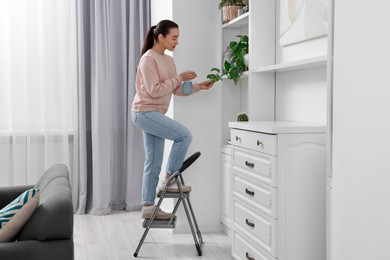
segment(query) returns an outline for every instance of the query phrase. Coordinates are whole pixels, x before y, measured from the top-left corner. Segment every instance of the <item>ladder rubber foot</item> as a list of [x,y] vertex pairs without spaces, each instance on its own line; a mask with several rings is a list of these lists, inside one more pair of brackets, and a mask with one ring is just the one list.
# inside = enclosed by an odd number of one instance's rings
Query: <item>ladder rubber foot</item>
[[202,252],[199,244],[197,244],[195,245],[199,256],[202,256]]
[[133,255],[134,257],[138,257],[136,256],[139,254],[135,253]]

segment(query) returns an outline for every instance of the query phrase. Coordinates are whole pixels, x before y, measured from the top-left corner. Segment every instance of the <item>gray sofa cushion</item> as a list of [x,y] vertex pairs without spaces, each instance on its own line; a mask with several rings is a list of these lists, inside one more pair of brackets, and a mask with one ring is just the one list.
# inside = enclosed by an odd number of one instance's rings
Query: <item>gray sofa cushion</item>
[[69,182],[67,167],[61,164],[58,164],[48,169],[34,187],[40,189],[40,202],[38,207],[33,215],[22,230],[19,236],[19,241],[28,240],[37,240],[42,241],[62,239],[68,239],[72,238],[73,232],[73,210],[71,192]]

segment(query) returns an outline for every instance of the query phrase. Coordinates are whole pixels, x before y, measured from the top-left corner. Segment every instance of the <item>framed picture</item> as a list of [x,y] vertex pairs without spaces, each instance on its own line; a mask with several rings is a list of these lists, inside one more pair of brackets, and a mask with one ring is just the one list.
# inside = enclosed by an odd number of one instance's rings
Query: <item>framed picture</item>
[[280,37],[279,42],[280,46],[288,45],[327,35],[328,25],[328,0],[280,0]]

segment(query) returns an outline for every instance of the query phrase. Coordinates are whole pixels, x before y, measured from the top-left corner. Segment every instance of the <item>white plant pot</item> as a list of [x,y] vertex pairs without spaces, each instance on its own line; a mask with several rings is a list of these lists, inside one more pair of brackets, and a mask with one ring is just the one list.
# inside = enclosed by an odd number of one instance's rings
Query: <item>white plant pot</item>
[[245,66],[249,68],[249,54],[245,54],[244,59],[244,64],[247,65]]

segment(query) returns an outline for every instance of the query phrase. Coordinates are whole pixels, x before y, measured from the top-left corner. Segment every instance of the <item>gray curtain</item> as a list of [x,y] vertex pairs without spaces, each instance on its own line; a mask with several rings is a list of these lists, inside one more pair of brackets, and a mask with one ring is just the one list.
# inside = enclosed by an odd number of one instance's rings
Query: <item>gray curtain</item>
[[86,213],[99,215],[108,214],[114,209],[139,210],[141,206],[141,187],[143,170],[144,154],[142,133],[133,124],[131,120],[131,104],[135,91],[134,85],[135,79],[135,73],[140,56],[140,51],[146,31],[150,24],[150,0],[78,0],[77,4],[79,95],[78,101],[79,111],[79,145],[80,153],[79,198],[76,213],[82,214]]

